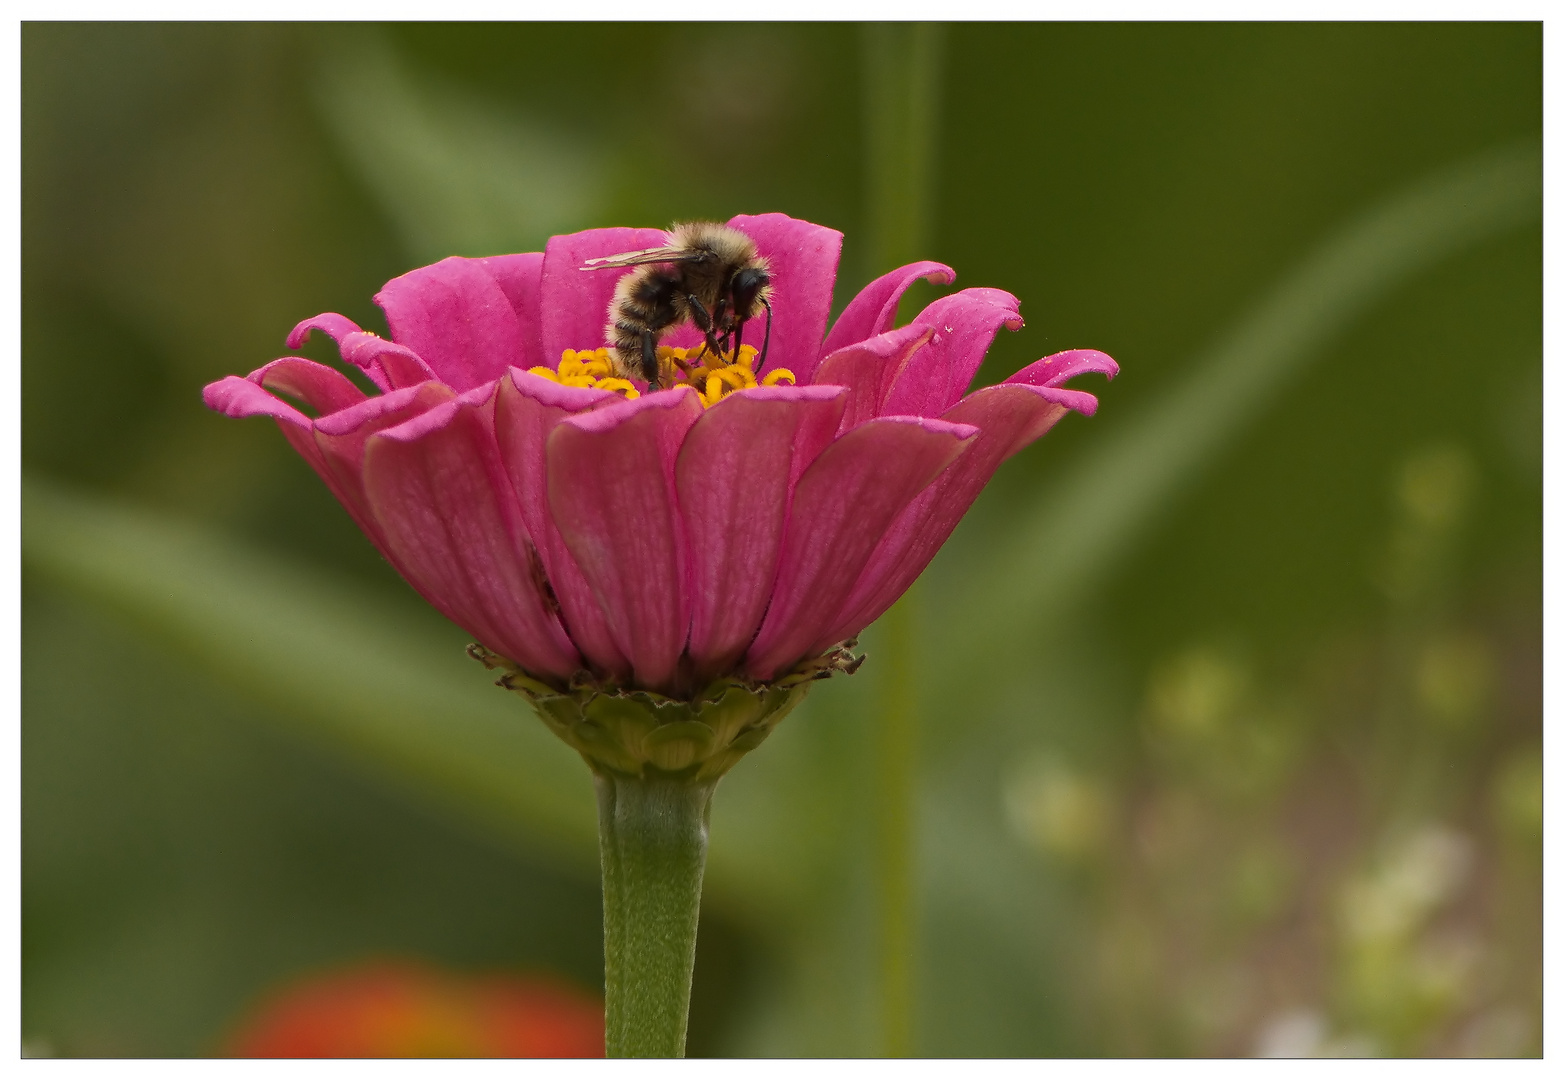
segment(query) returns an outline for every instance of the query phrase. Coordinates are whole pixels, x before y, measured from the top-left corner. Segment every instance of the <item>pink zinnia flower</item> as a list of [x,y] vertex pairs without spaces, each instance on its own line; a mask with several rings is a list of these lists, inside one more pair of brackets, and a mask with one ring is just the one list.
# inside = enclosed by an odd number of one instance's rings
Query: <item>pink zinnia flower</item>
[[[963,396],[999,327],[1020,328],[1017,298],[998,289],[971,288],[934,301],[907,326],[892,329],[898,299],[920,277],[948,284],[954,272],[936,262],[913,263],[871,282],[826,330],[842,234],[781,214],[733,218],[769,262],[774,289],[769,354],[758,386],[751,355],[685,376],[674,348],[700,345],[698,332],[686,326],[663,338],[666,369],[684,380],[652,394],[608,375],[598,355],[618,270],[581,272],[587,260],[661,245],[660,230],[612,228],[554,237],[542,253],[444,260],[393,279],[378,295],[394,340],[387,341],[334,313],[300,322],[287,341],[296,349],[312,330],[325,331],[382,392],[368,397],[337,370],[292,356],[206,387],[206,404],[231,416],[270,415],[394,567],[431,603],[544,693],[591,687],[690,701],[720,679],[755,688],[816,667],[885,611],[924,569],[1001,462],[1042,435],[1069,410],[1093,414],[1096,398],[1063,385],[1083,371],[1114,375],[1117,365],[1100,351],[1072,350],[1038,360],[1004,382]],[[762,315],[745,336],[759,342],[766,330]],[[296,398],[317,414],[312,418],[272,392]]]

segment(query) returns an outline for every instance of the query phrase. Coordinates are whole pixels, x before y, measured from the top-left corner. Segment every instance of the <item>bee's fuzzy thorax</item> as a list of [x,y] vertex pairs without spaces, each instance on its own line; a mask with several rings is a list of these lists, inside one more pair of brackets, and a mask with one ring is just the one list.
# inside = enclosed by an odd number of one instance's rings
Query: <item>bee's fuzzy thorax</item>
[[711,222],[691,222],[672,226],[668,232],[669,247],[710,254],[706,259],[682,264],[684,282],[692,293],[710,308],[714,307],[736,267],[756,267],[766,271],[768,264],[759,256],[754,240],[728,225]]

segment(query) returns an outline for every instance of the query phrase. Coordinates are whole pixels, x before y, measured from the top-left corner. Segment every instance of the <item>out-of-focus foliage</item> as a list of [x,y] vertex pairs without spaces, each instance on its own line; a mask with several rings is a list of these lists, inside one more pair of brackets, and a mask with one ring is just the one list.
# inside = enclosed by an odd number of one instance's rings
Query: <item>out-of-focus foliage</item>
[[[1073,419],[1008,465],[928,574],[922,598],[918,1051],[933,1054],[1530,1054],[1541,1048],[1541,250],[1534,156],[1541,125],[1541,29],[1535,26],[959,26],[945,36],[931,250],[973,284],[1017,293],[1030,326],[996,344],[983,381],[1065,346],[1102,347],[1124,365],[1095,420]],[[386,279],[430,259],[536,247],[551,231],[779,209],[846,232],[841,302],[868,274],[861,37],[848,26],[255,26],[30,24],[23,33],[24,679],[23,1033],[31,1054],[209,1053],[245,1007],[303,972],[393,954],[476,971],[539,969],[592,988],[602,977],[586,771],[459,651],[464,639],[413,597],[269,424],[226,421],[200,408],[200,385],[276,357],[293,322],[324,309],[383,326],[369,299]],[[720,791],[690,1038],[694,1053],[873,1053],[871,715],[879,691],[871,630],[865,671],[824,685]],[[1266,393],[1235,393],[1267,356],[1286,359]],[[1454,177],[1477,185],[1455,211],[1427,196]],[[1110,467],[1117,453],[1152,470],[1143,495]],[[1371,231],[1391,209],[1419,206],[1400,233]],[[626,55],[654,58],[674,73],[650,83]]]

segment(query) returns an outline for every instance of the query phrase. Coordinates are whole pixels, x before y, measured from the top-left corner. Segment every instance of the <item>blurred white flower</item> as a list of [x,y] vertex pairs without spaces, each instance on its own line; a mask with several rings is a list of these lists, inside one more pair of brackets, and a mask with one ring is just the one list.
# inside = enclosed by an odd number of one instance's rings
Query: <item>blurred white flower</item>
[[1363,1058],[1380,1056],[1373,1038],[1356,1032],[1331,1037],[1325,1018],[1316,1010],[1294,1009],[1277,1015],[1262,1026],[1257,1037],[1253,1056],[1264,1058]]
[[1472,843],[1465,835],[1443,826],[1426,826],[1415,833],[1376,869],[1350,883],[1344,892],[1342,913],[1348,936],[1359,941],[1395,940],[1412,933],[1425,918],[1454,895],[1470,871],[1473,856]]

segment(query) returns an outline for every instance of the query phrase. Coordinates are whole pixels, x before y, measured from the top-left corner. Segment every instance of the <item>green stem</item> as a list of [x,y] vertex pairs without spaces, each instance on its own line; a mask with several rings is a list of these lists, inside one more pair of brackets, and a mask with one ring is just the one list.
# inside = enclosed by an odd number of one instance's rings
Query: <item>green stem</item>
[[926,248],[930,239],[935,172],[933,159],[937,133],[943,47],[943,26],[927,23],[871,23],[864,26],[865,102],[869,236],[873,274],[880,274],[905,263],[931,257]]
[[606,1048],[608,1057],[683,1057],[707,844],[709,809],[715,782],[696,783],[649,771],[644,778],[598,770],[594,776],[598,799],[604,906]]
[[[935,171],[934,163],[944,29],[937,24],[875,23],[864,27],[867,194],[872,271],[877,274],[929,256]],[[917,636],[915,587],[883,617],[880,662],[884,680],[875,740],[879,986],[882,1056],[907,1057],[914,1052],[916,914],[914,870],[917,708],[914,649]]]
[[914,900],[915,791],[917,718],[913,655],[916,632],[916,597],[909,591],[883,618],[883,652],[880,730],[876,739],[878,848],[877,873],[880,910],[881,1054],[889,1059],[913,1056],[914,974],[913,956],[916,943]]

